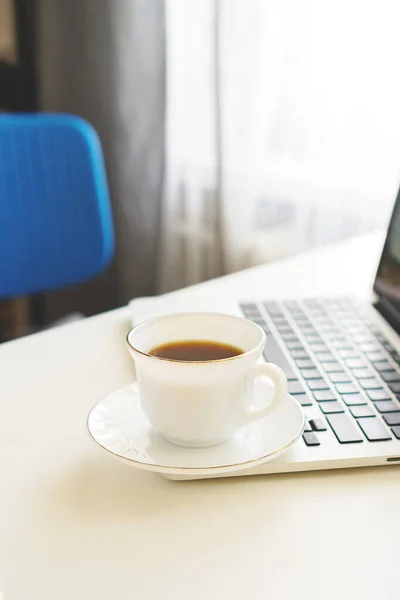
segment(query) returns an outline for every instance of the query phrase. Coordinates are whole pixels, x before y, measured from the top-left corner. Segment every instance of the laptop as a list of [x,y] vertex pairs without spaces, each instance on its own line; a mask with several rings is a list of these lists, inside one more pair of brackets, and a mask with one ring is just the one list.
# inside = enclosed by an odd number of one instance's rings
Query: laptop
[[[400,342],[398,335],[400,328],[400,192],[395,204],[370,299],[366,302],[350,297],[310,298],[265,301],[246,298],[235,304],[234,312],[254,321],[264,330],[267,338],[264,359],[280,366],[287,376],[289,391],[300,403],[306,416],[306,426],[302,436],[287,452],[274,460],[233,475],[267,474],[311,470],[400,464]],[[161,312],[169,312],[164,300],[160,297],[155,299],[141,299],[132,302],[133,320],[137,322]]]

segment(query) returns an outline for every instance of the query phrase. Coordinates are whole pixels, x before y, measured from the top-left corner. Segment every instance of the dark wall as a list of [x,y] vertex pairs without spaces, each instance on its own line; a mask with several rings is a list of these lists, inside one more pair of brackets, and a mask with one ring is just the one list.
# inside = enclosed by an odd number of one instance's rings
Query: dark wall
[[157,0],[71,0],[64,2],[49,0],[37,0],[37,72],[39,106],[41,110],[75,113],[89,120],[97,130],[102,141],[109,181],[116,231],[117,249],[114,263],[107,273],[97,280],[76,289],[48,294],[45,299],[47,316],[51,319],[76,310],[91,314],[124,304],[132,297],[153,294],[156,288],[163,180],[164,175],[165,101],[165,21],[164,2]]

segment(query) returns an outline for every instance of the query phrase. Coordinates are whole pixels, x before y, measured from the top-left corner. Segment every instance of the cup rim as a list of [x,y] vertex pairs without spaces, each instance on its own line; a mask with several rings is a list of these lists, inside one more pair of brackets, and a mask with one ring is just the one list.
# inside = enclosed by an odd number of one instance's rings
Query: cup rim
[[[126,336],[126,342],[130,349],[139,354],[149,359],[175,364],[199,365],[201,364],[206,365],[218,363],[224,363],[242,358],[251,354],[262,348],[265,343],[266,339],[265,333],[261,327],[249,319],[242,317],[226,313],[222,313],[205,311],[181,311],[183,312],[171,313],[147,319],[133,326],[128,332]],[[133,331],[150,323],[162,320],[169,317],[190,316],[194,316],[198,315],[233,319],[239,321],[245,321],[260,332],[261,336],[261,340],[258,345],[242,353],[228,358],[197,361],[191,361],[179,360],[156,356],[150,354],[142,351],[135,347],[128,339]]]

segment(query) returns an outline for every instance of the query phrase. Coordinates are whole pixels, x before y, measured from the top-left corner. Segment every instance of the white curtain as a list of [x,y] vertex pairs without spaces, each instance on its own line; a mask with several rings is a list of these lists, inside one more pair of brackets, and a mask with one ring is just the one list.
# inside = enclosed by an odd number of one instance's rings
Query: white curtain
[[269,261],[383,226],[387,221],[400,178],[400,80],[398,76],[400,53],[399,17],[400,3],[394,0],[167,0],[166,22],[167,40],[167,167],[161,252],[160,290],[165,291],[265,261]]

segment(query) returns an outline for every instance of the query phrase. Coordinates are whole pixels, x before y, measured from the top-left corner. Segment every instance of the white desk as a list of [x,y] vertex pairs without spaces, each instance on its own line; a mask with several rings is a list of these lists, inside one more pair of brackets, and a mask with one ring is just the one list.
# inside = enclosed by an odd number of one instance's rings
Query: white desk
[[[395,598],[399,597],[400,473],[398,467],[176,483],[120,464],[95,446],[84,432],[87,411],[103,394],[130,381],[133,369],[123,341],[129,325],[129,311],[123,309],[0,346],[0,589],[4,590],[6,600],[115,600],[131,598],[145,599],[202,600],[240,599],[263,600],[318,600]],[[170,295],[165,304],[206,300],[212,294],[231,293],[241,297],[364,291],[370,282],[382,240],[380,236],[370,236],[320,253],[257,269]]]

